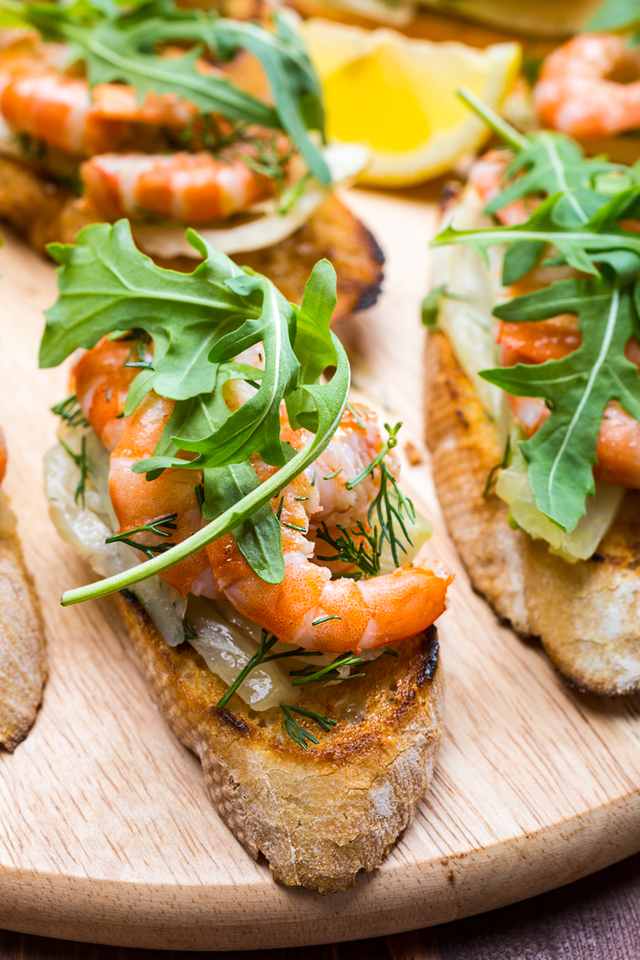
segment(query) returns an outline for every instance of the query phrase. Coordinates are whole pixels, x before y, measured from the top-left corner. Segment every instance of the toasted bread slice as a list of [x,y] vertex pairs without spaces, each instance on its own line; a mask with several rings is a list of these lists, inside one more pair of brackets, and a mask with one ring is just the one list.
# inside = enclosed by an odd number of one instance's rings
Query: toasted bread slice
[[627,492],[616,521],[590,560],[570,564],[550,554],[546,542],[535,540],[508,525],[508,506],[494,494],[483,495],[491,468],[502,459],[495,427],[486,416],[471,383],[458,364],[446,337],[438,332],[430,335],[427,353],[427,382],[429,386],[427,439],[433,456],[434,481],[449,529],[476,589],[485,596],[500,617],[510,621],[517,633],[539,635],[549,657],[568,682],[586,691],[605,695],[640,694],[640,491]]
[[0,492],[0,746],[11,753],[25,739],[34,721],[41,700],[46,671],[44,632],[38,600],[29,574],[24,563],[20,543],[15,531],[15,520],[6,503],[6,498]]
[[[384,256],[372,234],[348,208],[332,194],[322,205],[307,224],[280,243],[261,250],[236,255],[231,259],[265,274],[276,284],[286,298],[297,303],[301,301],[305,283],[315,262],[326,257],[333,263],[337,274],[338,303],[333,320],[339,320],[355,311],[372,305],[378,296],[383,275],[382,267]],[[97,218],[84,211],[70,189],[47,180],[30,167],[0,156],[0,218],[6,220],[40,252],[45,252],[46,244],[53,241],[71,243],[80,229]],[[177,258],[172,261],[159,261],[163,266],[186,271],[194,270],[195,261],[187,258]]]
[[347,683],[306,685],[296,705],[339,720],[329,734],[299,715],[295,720],[320,741],[306,752],[286,734],[280,710],[256,712],[235,695],[223,711],[215,705],[227,688],[187,642],[174,649],[166,644],[140,602],[128,591],[117,596],[118,606],[159,703],[177,737],[200,757],[210,794],[224,820],[248,852],[257,859],[261,852],[268,860],[275,879],[287,885],[301,885],[326,895],[352,886],[358,870],[374,870],[412,818],[418,803],[428,788],[441,735],[443,685],[435,627],[395,645],[399,657],[384,656],[366,667],[364,676]]

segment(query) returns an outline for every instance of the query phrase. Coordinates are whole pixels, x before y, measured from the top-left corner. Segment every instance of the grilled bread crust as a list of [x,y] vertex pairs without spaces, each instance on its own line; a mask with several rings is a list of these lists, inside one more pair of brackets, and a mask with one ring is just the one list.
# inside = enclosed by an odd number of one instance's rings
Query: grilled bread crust
[[640,693],[640,491],[628,491],[616,520],[591,559],[570,564],[550,554],[546,544],[508,526],[508,506],[491,492],[483,496],[490,470],[502,459],[495,428],[485,414],[469,378],[462,371],[444,334],[430,333],[427,351],[427,440],[432,453],[435,484],[448,526],[475,588],[484,595],[500,617],[510,622],[519,634],[539,636],[549,657],[569,683],[585,691],[609,696]]
[[[384,256],[372,234],[348,208],[332,195],[322,205],[307,224],[276,245],[261,250],[238,254],[231,257],[239,264],[249,266],[270,278],[288,300],[300,303],[306,281],[315,263],[326,256],[333,264],[337,274],[338,303],[334,316],[335,321],[374,304],[380,292],[383,273]],[[40,252],[44,253],[46,244],[55,241],[72,244],[79,229],[98,219],[82,209],[76,196],[67,188],[46,179],[32,168],[0,156],[0,218],[6,220]],[[184,256],[169,261],[156,259],[163,266],[187,272],[194,270],[196,261]]]
[[252,857],[266,856],[275,879],[286,885],[301,885],[325,895],[351,887],[359,870],[375,870],[414,814],[418,803],[428,788],[441,736],[443,685],[435,626],[394,646],[399,657],[384,656],[364,668],[364,677],[344,683],[306,685],[297,705],[340,721],[329,734],[297,714],[294,719],[320,742],[306,752],[286,734],[279,709],[256,712],[235,695],[222,711],[215,705],[227,688],[187,642],[176,648],[167,646],[141,604],[126,590],[115,599],[160,706],[174,732],[201,760],[208,788],[221,816]]
[[[23,561],[21,546],[16,534],[9,529],[4,529],[0,535],[0,746],[11,753],[26,737],[35,719],[42,697],[43,686],[46,678],[45,639],[39,604],[32,581]],[[3,502],[0,507],[4,515],[8,508]]]

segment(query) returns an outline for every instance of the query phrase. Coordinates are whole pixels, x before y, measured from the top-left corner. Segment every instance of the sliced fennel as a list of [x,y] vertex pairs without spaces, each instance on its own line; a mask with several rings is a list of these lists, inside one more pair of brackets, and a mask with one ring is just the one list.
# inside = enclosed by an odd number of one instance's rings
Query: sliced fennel
[[597,481],[595,496],[586,499],[586,512],[572,532],[567,533],[542,513],[536,505],[526,471],[514,465],[501,471],[496,482],[495,490],[498,496],[510,506],[510,514],[514,521],[534,539],[545,539],[549,544],[550,552],[571,563],[590,558],[612,523],[620,507],[625,491],[621,486]]
[[[91,471],[85,493],[85,508],[75,502],[75,493],[80,477],[79,467],[60,443],[45,455],[45,487],[50,506],[51,517],[61,537],[102,577],[107,577],[136,565],[138,561],[130,549],[119,543],[106,544],[104,540],[115,532],[116,526],[109,499],[101,496],[100,490],[105,489],[108,470],[108,456],[92,430],[62,429],[61,438],[73,453],[80,453],[82,437],[86,438],[86,457]],[[173,647],[184,641],[184,629],[175,607],[165,593],[158,577],[152,577],[136,585],[135,592],[148,611],[166,642]]]
[[[446,335],[461,367],[470,378],[484,408],[497,422],[506,416],[506,403],[503,391],[479,377],[479,371],[499,365],[498,347],[492,334],[492,328],[495,323],[492,313],[495,304],[504,295],[500,280],[504,248],[492,247],[489,252],[490,264],[489,269],[478,253],[469,247],[450,245],[433,249],[433,287],[444,287],[444,293],[440,300],[437,325]],[[475,190],[466,188],[460,201],[453,206],[446,220],[458,229],[479,228],[491,222],[481,213],[484,205]]]
[[[229,255],[257,250],[279,243],[305,224],[330,194],[335,187],[349,185],[368,163],[369,152],[366,148],[356,144],[337,144],[326,147],[323,152],[332,174],[332,187],[326,187],[313,178],[307,180],[289,211],[279,213],[280,200],[276,198],[256,205],[253,212],[260,214],[256,219],[233,226],[208,229],[199,229],[199,233],[208,243]],[[132,232],[137,245],[147,254],[169,259],[179,256],[198,258],[199,254],[185,238],[185,228],[176,226],[161,226],[132,223]]]

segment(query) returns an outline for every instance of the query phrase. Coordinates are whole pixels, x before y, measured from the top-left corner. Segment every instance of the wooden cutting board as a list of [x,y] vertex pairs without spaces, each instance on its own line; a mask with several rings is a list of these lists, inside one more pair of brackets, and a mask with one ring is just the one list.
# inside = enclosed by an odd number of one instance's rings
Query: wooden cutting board
[[16,512],[27,558],[42,599],[47,631],[50,671],[42,710],[27,741],[11,756],[0,753],[0,928],[87,941],[143,947],[207,950],[267,948],[372,937],[441,922],[486,910],[562,885],[640,849],[640,719],[637,701],[604,702],[567,690],[538,646],[525,643],[499,624],[486,604],[472,590],[444,528],[421,439],[424,334],[418,320],[419,302],[428,285],[428,241],[435,228],[435,206],[415,191],[407,198],[353,190],[346,199],[375,232],[387,257],[385,291],[377,306],[340,329],[354,357],[355,382],[405,425],[404,433],[422,453],[423,463],[404,468],[403,485],[435,527],[429,549],[458,571],[449,609],[438,624],[447,683],[446,729],[433,784],[414,821],[376,873],[359,877],[353,890],[325,898],[307,891],[276,886],[265,863],[254,863],[222,823],[208,797],[198,761],[174,738],[159,713],[110,599],[62,610],[57,601],[63,589],[89,580],[89,571],[58,538],[48,517],[42,482],[42,455],[54,441],[55,420],[48,407],[66,394],[66,371],[37,371],[36,358],[44,308],[56,298],[53,268],[7,235],[0,257],[0,420],[5,428],[11,457],[6,484]]

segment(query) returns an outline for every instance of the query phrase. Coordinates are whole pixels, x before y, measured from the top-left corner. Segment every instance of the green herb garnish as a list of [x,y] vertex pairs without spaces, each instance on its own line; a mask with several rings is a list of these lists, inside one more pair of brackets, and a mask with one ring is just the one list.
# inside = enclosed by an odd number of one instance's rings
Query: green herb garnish
[[304,656],[323,656],[321,651],[308,651],[301,647],[296,648],[290,651],[267,655],[277,642],[277,638],[263,629],[259,648],[246,664],[217,704],[218,708],[223,709],[252,671],[262,664],[274,660]]
[[298,678],[291,681],[292,687],[322,681],[340,681],[364,676],[364,673],[342,675],[338,672],[339,668],[348,667],[365,663],[364,659],[354,655],[349,651],[338,656],[328,665],[318,670],[309,665],[300,670],[290,671],[290,676]]
[[[640,0],[606,0],[596,11],[583,29],[587,31],[629,31],[640,26]],[[633,39],[637,42],[638,36]]]
[[82,436],[80,453],[77,454],[72,451],[63,440],[58,441],[77,466],[80,474],[79,479],[74,495],[74,500],[77,506],[79,500],[81,501],[82,509],[85,510],[85,495],[86,481],[91,471],[86,455],[86,436]]
[[502,281],[510,285],[526,273],[550,246],[555,254],[542,264],[567,264],[589,279],[564,280],[496,307],[493,314],[507,322],[538,321],[565,313],[579,314],[582,346],[562,359],[534,365],[523,364],[481,372],[482,377],[514,395],[542,397],[551,411],[547,423],[530,439],[519,444],[529,465],[528,474],[538,509],[568,532],[572,530],[586,511],[585,498],[594,493],[593,468],[596,463],[596,446],[603,412],[608,402],[617,399],[630,415],[640,421],[640,377],[636,366],[626,359],[624,352],[628,339],[640,332],[639,314],[640,236],[621,227],[620,222],[640,216],[640,187],[631,168],[584,158],[581,149],[566,136],[544,131],[522,136],[466,90],[460,95],[518,154],[506,173],[506,188],[486,208],[490,214],[516,199],[545,196],[526,222],[517,226],[457,231],[449,226],[433,242],[434,246],[457,243],[473,247],[486,259],[488,246],[507,244]]
[[75,393],[67,397],[66,399],[51,407],[51,411],[58,416],[70,427],[74,427],[81,426],[86,427],[89,425],[83,413]]
[[177,527],[177,514],[173,513],[155,521],[147,523],[110,537],[106,539],[105,543],[120,542],[141,551],[150,559],[157,555],[165,552],[176,544],[172,542],[153,545],[145,544],[131,538],[132,534],[144,532],[148,532],[161,537],[170,538]]
[[303,729],[293,718],[290,714],[294,713],[312,720],[320,726],[323,731],[329,732],[331,728],[337,726],[337,722],[331,718],[282,702],[281,701],[280,706],[285,719],[285,729],[288,735],[297,743],[307,751],[307,741],[317,745],[319,741],[312,735]]

